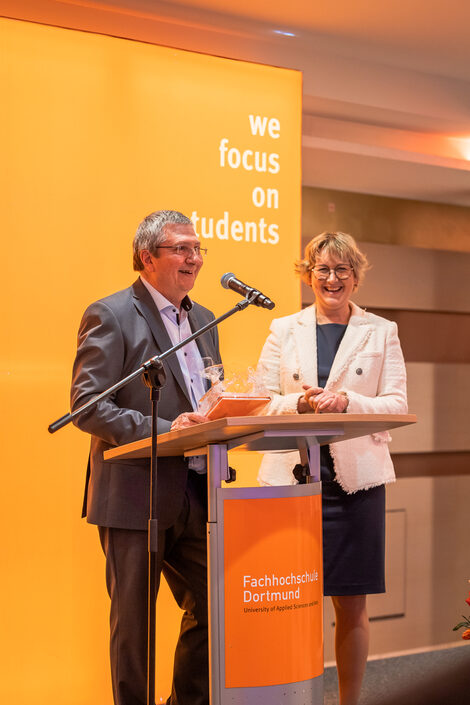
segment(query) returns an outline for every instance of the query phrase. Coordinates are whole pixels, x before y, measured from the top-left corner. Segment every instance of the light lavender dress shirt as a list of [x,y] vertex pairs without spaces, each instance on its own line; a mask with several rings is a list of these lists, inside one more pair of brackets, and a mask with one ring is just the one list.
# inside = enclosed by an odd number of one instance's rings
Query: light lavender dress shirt
[[[199,400],[207,390],[202,373],[204,366],[196,341],[193,340],[175,353],[177,357],[191,400],[193,410],[197,411]],[[173,346],[192,334],[187,311],[183,309],[180,310],[165,297],[147,281],[141,277],[141,281],[149,292],[160,314]],[[206,463],[205,456],[194,456],[188,460],[189,467],[198,472],[206,472]]]

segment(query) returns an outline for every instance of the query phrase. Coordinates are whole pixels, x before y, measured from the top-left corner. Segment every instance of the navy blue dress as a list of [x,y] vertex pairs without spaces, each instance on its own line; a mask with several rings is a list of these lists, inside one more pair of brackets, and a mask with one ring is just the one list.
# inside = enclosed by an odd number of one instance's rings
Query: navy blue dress
[[[324,595],[352,595],[380,593],[385,591],[384,567],[385,541],[385,485],[365,490],[360,490],[352,494],[344,492],[335,478],[334,464],[328,446],[322,446],[320,455],[322,488],[324,589]],[[318,386],[325,387],[332,364],[347,326],[339,324],[317,325],[317,344]]]

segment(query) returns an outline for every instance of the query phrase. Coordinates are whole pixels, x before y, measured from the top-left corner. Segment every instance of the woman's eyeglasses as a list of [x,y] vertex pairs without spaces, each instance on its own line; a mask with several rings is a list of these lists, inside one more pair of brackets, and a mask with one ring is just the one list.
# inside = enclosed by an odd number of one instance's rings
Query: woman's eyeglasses
[[311,268],[310,269],[313,273],[316,279],[321,280],[327,280],[332,272],[335,276],[335,277],[341,280],[344,280],[349,278],[353,272],[352,266],[344,265],[339,265],[334,268],[330,268],[326,266],[322,265],[318,265]]

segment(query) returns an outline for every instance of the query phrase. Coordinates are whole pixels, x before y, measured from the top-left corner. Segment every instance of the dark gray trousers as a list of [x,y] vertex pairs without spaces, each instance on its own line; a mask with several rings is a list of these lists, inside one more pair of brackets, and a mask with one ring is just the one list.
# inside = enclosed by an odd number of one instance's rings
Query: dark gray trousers
[[[179,606],[184,612],[175,653],[172,692],[168,702],[172,705],[208,705],[208,638],[206,530],[207,512],[206,477],[190,471],[183,508],[174,525],[158,534],[158,550],[156,559],[157,585],[162,571]],[[115,705],[146,705],[147,621],[147,591],[148,563],[147,532],[105,527],[99,527],[100,538],[106,558],[106,581],[111,600],[110,623],[110,653],[113,690]]]

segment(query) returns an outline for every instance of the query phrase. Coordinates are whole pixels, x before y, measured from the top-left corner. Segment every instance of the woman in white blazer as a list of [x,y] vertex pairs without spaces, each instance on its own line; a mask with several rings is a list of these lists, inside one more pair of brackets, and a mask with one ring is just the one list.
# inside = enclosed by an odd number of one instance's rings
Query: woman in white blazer
[[[306,246],[304,259],[297,264],[297,271],[315,292],[315,304],[300,312],[274,321],[260,357],[259,367],[272,398],[268,414],[310,413],[407,413],[405,366],[395,323],[364,311],[349,300],[361,281],[368,263],[352,237],[343,233],[321,233]],[[341,705],[357,705],[368,652],[369,628],[365,595],[385,591],[384,576],[385,524],[385,484],[396,479],[388,447],[389,433],[376,434],[321,447],[321,473],[323,498],[324,592],[332,597],[336,615],[335,643]],[[265,454],[260,468],[259,480],[262,485],[296,484],[293,469],[300,460],[297,452]]]

